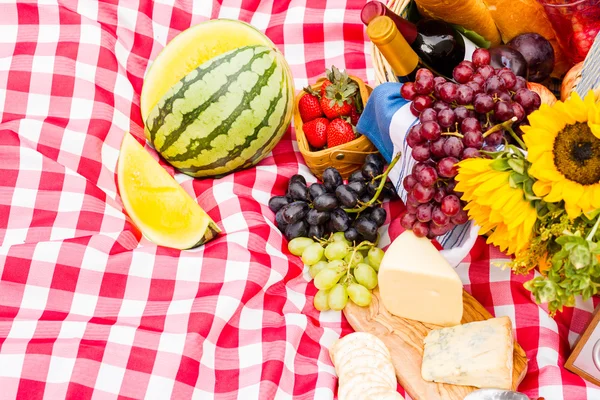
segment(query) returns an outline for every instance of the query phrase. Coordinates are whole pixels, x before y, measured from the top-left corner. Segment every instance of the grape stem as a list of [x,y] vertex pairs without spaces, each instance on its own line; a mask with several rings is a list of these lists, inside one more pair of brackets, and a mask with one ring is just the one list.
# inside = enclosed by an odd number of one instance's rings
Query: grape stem
[[454,136],[462,139],[465,136],[457,132],[442,132],[441,135],[444,136]]
[[496,125],[495,125],[488,130],[483,134],[483,138],[485,138],[495,132],[499,131],[503,129],[507,129],[511,128],[512,124],[517,121],[516,117],[511,118],[511,119]]
[[350,260],[347,267],[346,280],[347,282],[350,278],[350,271],[352,267],[352,263],[354,262],[354,257],[357,251],[359,251],[365,248],[375,247],[376,246],[374,243],[367,241],[363,241],[358,245],[354,247]]
[[343,209],[347,213],[359,213],[363,211],[376,202],[384,187],[389,173],[393,168],[401,156],[401,152],[398,152],[392,160],[388,166],[387,170],[381,175],[381,180],[376,192],[372,198],[367,202],[361,205],[361,207],[349,209]]
[[523,150],[527,150],[527,146],[526,145],[518,136],[511,127],[508,127],[507,130],[514,140],[520,145]]

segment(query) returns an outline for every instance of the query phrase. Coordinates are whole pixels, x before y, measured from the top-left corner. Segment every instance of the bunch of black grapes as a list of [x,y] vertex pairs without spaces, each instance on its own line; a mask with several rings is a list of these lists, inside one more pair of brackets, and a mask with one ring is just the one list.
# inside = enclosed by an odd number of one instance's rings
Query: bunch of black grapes
[[[397,197],[393,184],[383,172],[385,162],[379,154],[371,154],[366,157],[363,167],[351,175],[345,184],[337,168],[329,167],[323,172],[322,183],[314,183],[308,186],[304,177],[300,175],[291,176],[286,196],[273,196],[269,202],[269,207],[275,214],[276,225],[288,240],[298,237],[323,238],[334,232],[344,232],[346,239],[351,242],[360,242],[365,239],[374,243],[377,239],[377,230],[386,221],[386,210],[380,207],[382,199],[392,199]],[[377,196],[377,192],[383,178],[385,179],[383,188]]]

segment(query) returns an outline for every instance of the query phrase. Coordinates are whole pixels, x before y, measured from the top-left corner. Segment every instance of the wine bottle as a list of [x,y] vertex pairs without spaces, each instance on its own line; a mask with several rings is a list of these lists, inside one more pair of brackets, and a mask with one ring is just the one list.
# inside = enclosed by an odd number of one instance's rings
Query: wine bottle
[[379,1],[371,1],[364,6],[361,12],[361,21],[368,26],[377,16],[385,16],[391,19],[410,46],[417,54],[424,64],[437,73],[451,79],[453,69],[463,60],[471,60],[472,55],[477,46],[446,22],[441,20],[427,19],[422,19],[415,24],[397,15]]
[[419,58],[415,51],[412,49],[391,18],[386,16],[378,16],[371,20],[367,28],[367,34],[372,42],[375,44],[384,57],[388,62],[401,83],[415,80],[416,71],[421,67]]

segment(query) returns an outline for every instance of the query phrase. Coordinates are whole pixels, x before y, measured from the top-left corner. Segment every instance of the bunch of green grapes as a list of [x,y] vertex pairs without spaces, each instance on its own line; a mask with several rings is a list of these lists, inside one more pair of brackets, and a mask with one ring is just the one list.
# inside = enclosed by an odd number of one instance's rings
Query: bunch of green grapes
[[365,241],[353,246],[345,237],[344,232],[338,232],[331,235],[329,239],[316,241],[310,238],[298,237],[291,240],[288,245],[289,251],[293,254],[301,257],[305,265],[309,266],[309,272],[318,291],[314,298],[314,307],[320,311],[344,309],[349,299],[359,306],[368,306],[371,302],[372,297],[371,292],[378,284],[377,274],[384,252],[371,242]]

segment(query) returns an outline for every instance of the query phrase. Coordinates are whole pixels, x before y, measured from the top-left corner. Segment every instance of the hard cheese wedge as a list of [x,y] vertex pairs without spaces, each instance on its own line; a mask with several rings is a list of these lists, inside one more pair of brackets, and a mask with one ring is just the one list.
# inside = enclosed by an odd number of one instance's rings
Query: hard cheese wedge
[[462,292],[463,288],[461,280],[453,269],[428,239],[416,237],[412,231],[405,231],[395,239],[386,252],[380,266],[378,276],[381,298],[384,306],[391,313],[400,317],[443,326],[453,326],[459,324],[463,313]]
[[430,331],[424,342],[425,343],[421,373],[424,380],[442,383],[470,386],[482,388],[497,388],[510,390],[512,386],[513,362],[513,340],[511,320],[507,317],[500,317],[483,321],[473,322],[449,328],[438,329]]

